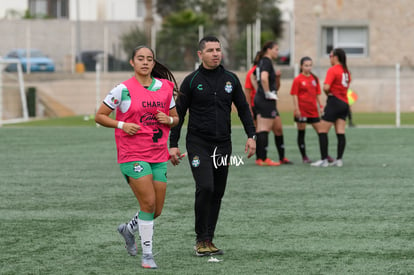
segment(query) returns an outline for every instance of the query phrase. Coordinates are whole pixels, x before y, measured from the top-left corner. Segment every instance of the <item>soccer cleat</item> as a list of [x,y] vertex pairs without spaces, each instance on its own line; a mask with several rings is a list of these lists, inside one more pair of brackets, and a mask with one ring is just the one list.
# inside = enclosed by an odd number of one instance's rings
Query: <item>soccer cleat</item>
[[319,160],[310,164],[313,167],[328,167],[329,165],[329,164],[327,159],[323,159],[325,160]]
[[196,245],[194,247],[195,252],[196,256],[201,257],[205,256],[209,256],[211,252],[210,246],[209,246],[208,242],[204,241],[197,241]]
[[328,162],[331,163],[335,161],[335,159],[328,155],[327,158]]
[[275,162],[269,158],[267,158],[263,161],[262,162],[263,165],[261,166],[279,166],[280,164],[279,162]]
[[156,269],[158,268],[155,262],[152,254],[143,254],[141,260],[141,265],[143,268],[152,269]]
[[256,165],[261,166],[279,166],[280,164],[280,163],[272,161],[271,159],[267,158],[265,158],[267,159],[263,161],[262,159],[257,159],[256,161]]
[[312,162],[307,156],[306,156],[302,158],[303,163],[308,164]]
[[278,98],[275,91],[266,91],[268,92],[264,92],[265,96],[266,99],[269,100],[278,100]]
[[342,167],[343,166],[343,162],[342,159],[338,159],[334,161],[335,162],[330,163],[330,166]]
[[213,241],[206,241],[206,243],[210,250],[210,255],[222,255],[224,254],[223,250],[220,249],[215,246],[212,242]]
[[126,248],[128,253],[132,256],[136,256],[137,254],[137,247],[135,242],[135,238],[133,234],[128,230],[128,225],[126,224],[122,224],[118,227],[118,231],[123,238],[125,239],[125,244],[126,242],[125,248]]
[[282,164],[293,164],[293,162],[292,162],[285,157],[284,159],[283,157],[282,161],[281,159],[279,163]]
[[264,166],[263,161],[264,160],[258,159],[255,161],[256,165],[260,166]]
[[264,160],[264,164],[265,162],[267,166],[279,166],[280,164],[279,162],[275,162],[269,158],[267,158]]

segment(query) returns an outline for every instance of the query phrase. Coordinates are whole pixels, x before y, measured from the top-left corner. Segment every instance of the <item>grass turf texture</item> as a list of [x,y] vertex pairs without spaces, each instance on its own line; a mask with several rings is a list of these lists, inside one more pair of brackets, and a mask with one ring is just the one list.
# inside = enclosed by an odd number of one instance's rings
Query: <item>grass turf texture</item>
[[[2,127],[27,126],[63,126],[67,127],[78,126],[95,126],[94,118],[93,114],[88,116],[77,116],[60,118],[44,119],[35,119],[27,122],[15,124],[7,124]],[[395,126],[395,113],[353,113],[353,121],[357,126],[370,125],[382,125]],[[401,113],[401,126],[414,126],[414,112],[412,113]],[[285,112],[281,114],[281,116],[283,125],[288,126],[293,125],[293,118],[291,112]],[[232,112],[232,125],[241,125],[240,121],[236,113]],[[186,120],[187,122],[188,116]]]
[[[153,272],[164,274],[410,274],[414,272],[414,207],[412,201],[414,195],[412,161],[412,128],[392,129],[355,128],[347,130],[347,146],[344,158],[344,167],[313,168],[301,163],[296,143],[296,130],[288,127],[285,131],[286,156],[296,163],[292,166],[272,167],[256,167],[253,160],[244,159],[245,164],[231,169],[215,239],[216,245],[225,250],[225,255],[216,257],[224,261],[217,263],[207,263],[208,258],[193,257],[194,233],[193,213],[194,185],[187,159],[178,167],[169,166],[168,175],[169,181],[164,212],[155,222],[154,251],[159,269]],[[6,127],[0,129],[0,232],[0,274],[126,274],[150,272],[140,268],[140,258],[127,255],[123,242],[116,230],[119,223],[128,221],[137,210],[137,203],[131,191],[122,178],[117,163],[112,129],[89,127]],[[239,126],[233,129],[233,155],[243,156],[245,137]],[[306,137],[309,157],[316,160],[319,155],[318,143],[314,131],[308,128]],[[330,154],[335,156],[336,139],[332,130],[329,135]],[[269,156],[277,160],[276,150],[270,137]]]

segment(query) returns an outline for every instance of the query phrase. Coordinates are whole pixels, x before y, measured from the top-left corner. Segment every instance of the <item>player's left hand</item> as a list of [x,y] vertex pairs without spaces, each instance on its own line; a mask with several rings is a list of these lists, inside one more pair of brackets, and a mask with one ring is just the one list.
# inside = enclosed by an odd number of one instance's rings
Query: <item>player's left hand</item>
[[159,123],[170,125],[171,123],[170,116],[169,116],[163,112],[159,110],[157,110],[157,114],[155,116],[158,122],[161,122]]

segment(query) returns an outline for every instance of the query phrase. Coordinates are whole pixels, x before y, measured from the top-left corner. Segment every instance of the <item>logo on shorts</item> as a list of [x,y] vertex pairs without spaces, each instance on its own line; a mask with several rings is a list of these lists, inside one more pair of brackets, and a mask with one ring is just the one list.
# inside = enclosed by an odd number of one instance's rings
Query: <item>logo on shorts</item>
[[200,83],[197,87],[198,90],[202,91],[203,89],[203,85],[201,84]]
[[200,160],[198,156],[194,156],[194,157],[191,163],[192,166],[195,167],[195,168],[200,166]]
[[225,87],[226,88],[224,88],[227,93],[231,93],[233,89],[232,85],[230,81],[227,81]]
[[133,167],[134,172],[139,173],[143,171],[145,169],[138,163],[134,163],[134,169]]

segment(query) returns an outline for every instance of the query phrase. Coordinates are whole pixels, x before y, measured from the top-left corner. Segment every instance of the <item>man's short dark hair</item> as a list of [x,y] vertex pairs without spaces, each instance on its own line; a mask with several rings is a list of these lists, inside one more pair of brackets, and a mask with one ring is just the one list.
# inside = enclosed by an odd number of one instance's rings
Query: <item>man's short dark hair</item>
[[208,42],[216,42],[220,43],[220,42],[217,37],[213,36],[205,36],[207,37],[203,37],[199,42],[199,50],[201,51],[205,48],[205,44]]

